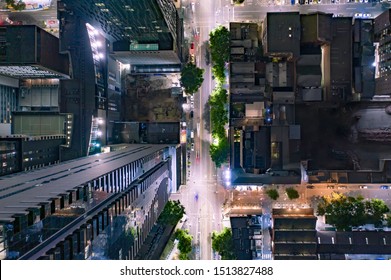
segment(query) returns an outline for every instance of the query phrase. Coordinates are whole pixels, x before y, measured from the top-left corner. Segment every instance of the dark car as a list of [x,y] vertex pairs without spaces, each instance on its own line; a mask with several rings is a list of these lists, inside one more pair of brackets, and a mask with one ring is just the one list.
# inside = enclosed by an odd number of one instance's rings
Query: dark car
[[193,114],[194,115],[192,110],[190,113],[190,118],[193,118]]
[[380,189],[390,189],[390,187],[386,185],[382,185],[381,184]]
[[312,185],[307,185],[306,188],[309,189],[314,189],[314,186]]

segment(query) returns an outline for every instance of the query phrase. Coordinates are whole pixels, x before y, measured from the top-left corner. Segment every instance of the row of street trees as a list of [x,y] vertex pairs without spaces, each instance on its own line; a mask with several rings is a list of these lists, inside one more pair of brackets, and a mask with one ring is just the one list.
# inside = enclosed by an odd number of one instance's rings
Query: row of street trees
[[322,197],[317,209],[317,215],[322,216],[326,216],[326,223],[334,226],[338,230],[342,230],[346,231],[352,228],[366,224],[375,224],[375,226],[380,226],[387,217],[385,214],[389,212],[390,210],[384,202],[383,200],[377,199],[372,199],[366,200],[361,196],[356,197],[348,196],[334,192],[329,196],[324,196]]
[[[290,200],[296,199],[300,196],[297,190],[292,187],[288,187],[290,188],[286,188],[285,192]],[[272,200],[276,200],[279,198],[279,194],[277,189],[268,189],[266,192],[266,193]]]
[[210,32],[209,37],[209,46],[212,65],[212,73],[216,81],[216,86],[209,99],[208,103],[210,108],[211,126],[211,131],[214,141],[210,146],[210,154],[212,161],[214,161],[217,167],[219,167],[226,162],[227,162],[229,153],[229,146],[228,139],[225,132],[225,126],[228,122],[228,112],[227,108],[228,98],[227,92],[223,87],[226,80],[225,74],[226,64],[229,60],[230,52],[229,54],[230,35],[229,31],[225,26],[220,26]]

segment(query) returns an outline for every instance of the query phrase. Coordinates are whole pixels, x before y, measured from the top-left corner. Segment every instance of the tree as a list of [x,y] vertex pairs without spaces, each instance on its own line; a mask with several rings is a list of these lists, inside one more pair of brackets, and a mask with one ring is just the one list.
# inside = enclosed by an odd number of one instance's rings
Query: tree
[[356,226],[360,226],[367,223],[373,223],[380,226],[385,218],[385,213],[389,212],[389,208],[385,205],[384,201],[378,199],[366,200],[365,202],[363,196],[353,197],[348,197],[342,194],[333,192],[330,196],[323,197],[318,205],[317,214],[321,216],[326,215],[326,223],[333,225],[338,230],[351,230],[351,227]]
[[372,199],[368,201],[365,201],[365,209],[367,221],[365,222],[369,223],[374,224],[377,226],[381,225],[382,223],[385,219],[385,214],[389,212],[390,210],[383,200],[377,199]]
[[387,226],[390,227],[391,227],[391,215],[388,215],[386,219],[387,223]]
[[230,55],[230,34],[229,30],[225,27],[223,26],[219,26],[210,32],[209,37],[209,42],[211,54],[211,58],[213,65],[219,65],[223,67],[225,63],[229,61]]
[[175,233],[175,238],[178,239],[178,249],[180,252],[179,258],[182,260],[186,260],[189,259],[188,255],[192,250],[192,236],[188,234],[188,230],[186,230],[178,229]]
[[219,85],[212,93],[209,99],[208,103],[210,107],[211,129],[212,134],[214,138],[218,138],[221,139],[225,137],[225,130],[224,126],[228,123],[228,112],[226,108],[226,104],[228,99],[227,91],[221,87]]
[[266,191],[266,194],[273,200],[277,200],[279,198],[279,194],[277,190],[275,189],[270,189]]
[[180,80],[182,85],[185,89],[186,93],[191,95],[195,93],[200,87],[201,86],[204,79],[203,76],[204,70],[197,67],[196,66],[196,65],[192,63],[188,63],[182,70],[181,72],[181,76]]
[[299,198],[299,194],[297,190],[291,187],[290,187],[286,189],[286,193],[288,197],[290,200]]
[[227,137],[224,137],[220,139],[218,144],[212,144],[211,143],[209,152],[212,160],[215,164],[217,168],[222,167],[220,166],[228,161],[229,150],[229,146]]
[[16,4],[15,1],[16,0],[6,0],[6,2],[7,6],[11,7],[15,10],[20,11],[25,9],[26,5],[24,2],[20,1],[19,0]]
[[159,222],[165,225],[176,225],[181,218],[182,218],[185,213],[184,206],[180,204],[179,200],[175,201],[169,200],[166,204],[162,212],[159,217]]
[[212,73],[216,79],[218,84],[224,84],[225,80],[225,68],[224,64],[217,64],[213,66],[212,67]]
[[13,6],[14,9],[18,11],[21,11],[25,9],[26,8],[26,4],[23,2],[19,2]]
[[212,159],[215,163],[217,167],[220,167],[223,163],[227,162],[229,153],[229,145],[228,140],[226,136],[225,130],[225,126],[228,122],[228,112],[226,106],[228,98],[227,91],[219,85],[218,85],[209,98],[208,104],[210,109],[211,131],[213,137],[216,142],[210,145],[210,155]]
[[227,228],[224,228],[221,233],[215,232],[212,233],[212,249],[217,252],[221,256],[222,260],[232,260],[236,259],[232,238],[232,233],[231,229]]
[[237,5],[241,4],[245,2],[245,0],[233,0],[233,4]]

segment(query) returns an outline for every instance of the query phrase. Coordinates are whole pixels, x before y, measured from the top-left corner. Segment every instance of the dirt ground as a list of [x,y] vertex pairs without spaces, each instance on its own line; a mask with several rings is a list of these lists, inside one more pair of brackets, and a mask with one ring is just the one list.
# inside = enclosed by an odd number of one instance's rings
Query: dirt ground
[[176,122],[180,121],[181,115],[181,96],[173,95],[171,93],[171,88],[175,82],[170,75],[149,76],[144,76],[140,75],[134,76],[129,75],[126,80],[126,95],[124,98],[124,104],[125,120],[128,121],[153,122]]

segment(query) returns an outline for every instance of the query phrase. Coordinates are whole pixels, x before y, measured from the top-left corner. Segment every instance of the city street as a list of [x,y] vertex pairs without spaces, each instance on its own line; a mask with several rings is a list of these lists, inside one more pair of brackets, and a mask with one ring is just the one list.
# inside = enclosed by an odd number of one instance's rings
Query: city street
[[[221,204],[222,206],[226,194],[223,188],[217,182],[216,168],[209,155],[209,147],[211,136],[209,132],[205,128],[205,121],[210,122],[203,118],[205,105],[213,88],[213,81],[211,77],[210,67],[205,64],[205,50],[201,43],[209,39],[209,32],[214,28],[214,24],[207,26],[201,26],[198,30],[199,34],[195,43],[197,52],[196,55],[196,63],[198,67],[205,69],[203,86],[200,89],[194,96],[194,113],[192,130],[194,131],[194,151],[190,151],[190,175],[188,178],[187,186],[181,190],[179,195],[181,202],[185,205],[188,218],[187,225],[191,235],[193,236],[193,243],[195,246],[196,259],[213,259],[210,234],[215,230],[219,232],[222,228],[221,222],[222,218]],[[201,5],[198,1],[193,8],[190,1],[183,1],[182,4],[192,17],[192,22],[188,24],[191,31],[196,30],[196,27],[200,25],[199,21],[204,17],[209,18],[214,18],[215,1],[204,1]]]
[[[271,225],[270,222],[272,207],[312,207],[316,210],[316,204],[319,197],[330,194],[333,190],[355,196],[360,194],[367,198],[382,198],[391,209],[391,190],[380,189],[380,184],[370,184],[365,188],[360,188],[358,184],[314,184],[312,188],[307,188],[308,184],[292,185],[265,186],[260,190],[226,190],[221,183],[222,171],[216,168],[209,155],[209,149],[211,141],[211,133],[204,127],[210,127],[209,115],[205,110],[208,99],[214,87],[210,65],[206,63],[206,49],[203,43],[209,39],[209,33],[216,27],[220,25],[228,26],[229,22],[259,22],[264,20],[267,12],[288,12],[313,13],[318,11],[338,15],[353,16],[357,13],[369,14],[372,19],[390,7],[389,3],[347,3],[343,0],[336,4],[334,0],[321,0],[319,4],[293,5],[287,0],[246,0],[242,6],[231,6],[231,0],[182,0],[182,6],[185,10],[185,32],[190,49],[190,43],[194,43],[196,65],[204,70],[204,81],[200,89],[194,96],[194,103],[192,125],[188,128],[194,132],[194,149],[188,144],[189,165],[186,185],[182,186],[178,193],[172,194],[170,198],[175,200],[179,199],[186,209],[187,219],[185,226],[193,237],[194,255],[196,259],[211,260],[217,257],[212,251],[211,240],[211,232],[223,230],[223,219],[229,211],[226,206],[244,211],[262,207],[263,216],[262,223],[264,236],[263,259],[271,259],[271,241],[268,229]],[[5,24],[35,24],[58,36],[57,1],[43,0],[51,3],[48,9],[32,9],[21,12],[0,11],[0,20]],[[289,200],[285,194],[285,188],[290,186],[297,188],[301,198],[294,200]],[[273,187],[277,188],[281,197],[273,202],[265,193],[265,189]],[[373,121],[369,113],[361,122],[363,127]],[[73,23],[69,21],[64,28],[64,40],[73,36],[66,37],[67,31]],[[57,26],[47,26],[52,22],[56,22]]]
[[[313,189],[307,189],[305,185],[300,185],[296,188],[302,196],[296,201],[289,201],[284,193],[285,186],[279,186],[280,199],[275,202],[266,197],[263,190],[257,193],[249,191],[233,192],[227,191],[219,184],[218,173],[209,156],[209,144],[211,140],[211,135],[204,127],[209,120],[203,119],[204,113],[204,107],[214,86],[214,82],[211,76],[211,67],[205,63],[205,47],[202,43],[208,40],[210,31],[221,24],[227,26],[230,21],[259,21],[264,19],[267,12],[278,12],[299,11],[303,13],[310,13],[318,11],[348,16],[353,16],[356,12],[365,13],[370,13],[373,18],[389,7],[388,3],[346,3],[342,1],[338,4],[323,0],[321,4],[303,5],[292,5],[287,1],[283,2],[263,0],[247,0],[243,6],[232,6],[229,0],[210,1],[206,0],[182,0],[182,6],[186,9],[185,14],[190,15],[190,19],[185,17],[185,28],[190,35],[189,42],[194,42],[196,49],[196,60],[197,66],[204,69],[204,82],[199,91],[195,94],[193,127],[191,128],[194,132],[194,151],[190,151],[190,176],[187,185],[177,194],[173,194],[173,199],[180,199],[185,206],[188,218],[187,225],[193,238],[195,247],[196,259],[213,259],[210,237],[212,230],[222,230],[222,205],[232,196],[232,202],[231,206],[242,209],[251,208],[257,203],[262,205],[264,216],[262,220],[265,235],[263,253],[263,259],[269,259],[271,254],[270,247],[270,237],[268,230],[272,207],[315,207],[315,198],[333,192],[324,185],[318,185]],[[356,185],[343,190],[335,189],[353,195],[360,193],[367,197],[375,197],[385,199],[386,203],[391,206],[389,191],[379,190],[378,186],[363,190]]]

